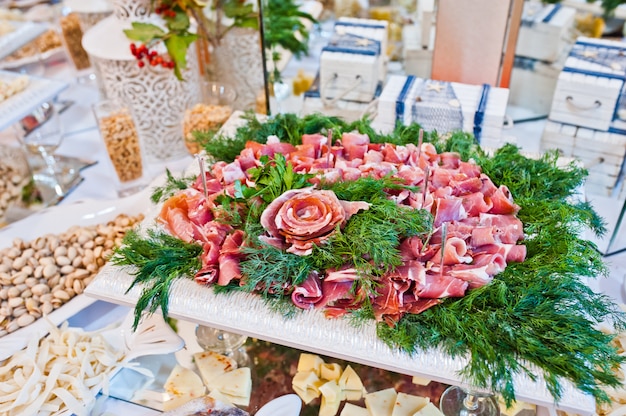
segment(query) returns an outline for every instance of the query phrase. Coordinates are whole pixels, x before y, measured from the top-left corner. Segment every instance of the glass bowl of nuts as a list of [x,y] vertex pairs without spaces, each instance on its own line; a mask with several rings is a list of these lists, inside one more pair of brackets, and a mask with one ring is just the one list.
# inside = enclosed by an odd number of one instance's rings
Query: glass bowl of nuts
[[203,144],[211,138],[228,119],[233,112],[232,105],[237,96],[235,89],[231,86],[225,83],[210,81],[204,81],[201,86],[201,101],[196,103],[189,108],[185,110],[183,121],[183,135],[185,144],[190,154],[196,154],[202,150]]

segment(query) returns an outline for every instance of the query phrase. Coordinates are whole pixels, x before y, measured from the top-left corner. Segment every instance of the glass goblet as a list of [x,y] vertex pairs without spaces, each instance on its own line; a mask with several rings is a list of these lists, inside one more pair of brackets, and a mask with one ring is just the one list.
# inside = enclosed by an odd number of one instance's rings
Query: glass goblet
[[456,386],[451,386],[445,390],[440,399],[440,409],[445,416],[499,416],[500,412],[498,403],[495,397],[492,393],[484,392]]
[[36,109],[28,116],[23,118],[19,124],[21,130],[18,134],[18,136],[30,155],[36,160],[32,163],[34,179],[43,183],[50,184],[54,186],[60,184],[59,176],[62,172],[54,156],[54,152],[61,145],[64,135],[57,111],[52,102],[45,102]]
[[200,347],[207,351],[211,351],[234,359],[237,363],[238,367],[246,367],[251,365],[250,357],[243,346],[248,337],[246,335],[242,335],[216,328],[202,325],[196,326],[196,338]]

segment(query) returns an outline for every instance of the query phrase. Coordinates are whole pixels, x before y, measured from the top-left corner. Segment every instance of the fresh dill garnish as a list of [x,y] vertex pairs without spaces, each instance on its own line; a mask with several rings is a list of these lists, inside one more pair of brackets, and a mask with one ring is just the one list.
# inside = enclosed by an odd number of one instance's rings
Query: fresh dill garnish
[[229,163],[235,160],[235,157],[238,156],[245,147],[246,142],[250,140],[241,135],[239,135],[231,138],[223,135],[217,134],[212,137],[211,140],[205,142],[203,146],[205,151],[213,160],[222,161]]
[[200,269],[200,261],[199,256],[203,250],[201,245],[188,243],[163,232],[147,229],[147,237],[141,236],[137,230],[130,230],[125,234],[121,246],[115,249],[110,259],[113,264],[135,266],[135,270],[130,273],[135,277],[127,292],[137,285],[143,285],[142,292],[135,307],[135,317],[133,326],[135,330],[144,311],[154,312],[160,308],[164,317],[168,316],[169,293],[172,282],[177,278],[194,276],[196,271]]
[[166,169],[166,182],[164,185],[153,188],[150,198],[152,203],[156,204],[161,203],[168,199],[179,191],[187,188],[196,180],[195,176],[177,178],[172,175],[169,169]]
[[346,264],[350,264],[364,276],[379,276],[392,269],[402,264],[399,248],[400,240],[410,236],[427,234],[432,229],[432,217],[428,212],[399,205],[393,201],[382,198],[363,199],[371,203],[370,208],[353,215],[343,230],[339,230],[325,243],[314,247],[312,260],[317,270],[338,269]]

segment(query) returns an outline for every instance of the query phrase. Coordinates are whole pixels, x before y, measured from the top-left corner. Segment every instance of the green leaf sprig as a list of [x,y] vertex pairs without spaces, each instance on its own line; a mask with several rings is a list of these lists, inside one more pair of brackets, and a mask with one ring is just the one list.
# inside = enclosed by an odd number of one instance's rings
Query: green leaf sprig
[[201,265],[199,257],[202,251],[202,245],[187,243],[177,238],[163,232],[149,229],[145,238],[136,230],[130,230],[125,234],[121,246],[115,249],[110,259],[114,265],[135,266],[135,270],[131,272],[135,277],[127,292],[137,285],[143,285],[142,292],[135,306],[133,328],[136,329],[145,310],[152,314],[160,308],[164,317],[168,317],[169,293],[173,281],[180,278],[193,277]]
[[160,186],[155,186],[152,190],[150,198],[152,203],[157,204],[161,203],[168,199],[179,191],[187,188],[196,180],[196,176],[182,177],[178,178],[173,175],[170,170],[166,168],[166,182]]

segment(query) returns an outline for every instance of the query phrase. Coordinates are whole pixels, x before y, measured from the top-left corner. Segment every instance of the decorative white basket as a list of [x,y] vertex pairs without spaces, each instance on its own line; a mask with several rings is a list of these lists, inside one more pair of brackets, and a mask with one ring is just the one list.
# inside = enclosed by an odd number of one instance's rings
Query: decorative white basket
[[189,48],[187,59],[187,69],[182,71],[184,81],[178,80],[171,69],[147,65],[140,69],[130,50],[130,41],[122,30],[130,28],[132,21],[143,21],[160,25],[160,19],[150,13],[150,0],[113,0],[113,15],[104,19],[87,31],[83,37],[83,45],[100,75],[99,81],[106,98],[121,100],[129,106],[134,116],[145,153],[149,162],[178,159],[188,154],[183,139],[181,124],[185,109],[198,101],[200,92],[198,62],[194,47]]

